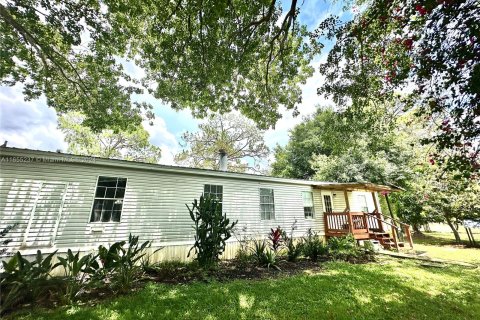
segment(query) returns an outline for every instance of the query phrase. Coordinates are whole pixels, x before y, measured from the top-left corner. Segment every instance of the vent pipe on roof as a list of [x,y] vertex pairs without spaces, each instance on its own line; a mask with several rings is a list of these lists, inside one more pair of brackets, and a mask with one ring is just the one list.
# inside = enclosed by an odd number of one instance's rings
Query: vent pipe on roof
[[220,155],[219,162],[219,170],[222,171],[227,171],[227,165],[228,159],[226,151],[224,149],[220,149],[219,152],[219,157]]

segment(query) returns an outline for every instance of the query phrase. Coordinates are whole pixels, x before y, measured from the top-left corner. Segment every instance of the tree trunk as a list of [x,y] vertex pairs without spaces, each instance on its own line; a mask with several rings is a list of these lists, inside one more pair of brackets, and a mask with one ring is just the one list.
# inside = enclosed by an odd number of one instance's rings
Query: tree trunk
[[456,242],[459,243],[461,242],[461,239],[458,231],[455,227],[451,220],[450,219],[446,219],[446,221],[449,226],[452,230],[454,234]]

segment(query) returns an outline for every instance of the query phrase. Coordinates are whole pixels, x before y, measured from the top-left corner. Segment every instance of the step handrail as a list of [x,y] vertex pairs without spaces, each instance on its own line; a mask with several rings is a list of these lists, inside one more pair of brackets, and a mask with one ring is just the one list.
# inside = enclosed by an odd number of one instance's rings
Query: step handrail
[[398,240],[397,238],[397,234],[399,230],[399,227],[395,225],[385,221],[372,214],[365,212],[365,214],[372,217],[376,219],[382,223],[384,223],[391,226],[392,228],[392,235],[394,244],[397,251],[399,250]]
[[[405,225],[411,227],[411,225],[403,222],[395,218],[387,216],[377,210],[375,210],[374,213],[377,213],[381,215],[382,217],[390,219],[395,222],[400,223],[398,224]],[[371,215],[371,213],[367,213],[370,215]]]
[[[401,222],[397,220],[402,226],[405,230],[406,235],[410,246],[413,250],[413,240],[411,234],[411,230],[410,232],[411,225]],[[384,223],[391,226],[391,227],[395,228],[395,233],[399,231],[401,231],[401,227],[399,227],[393,224],[383,220],[372,214],[365,212],[365,214],[376,219],[382,223]],[[384,217],[389,218],[381,213],[377,211],[375,211]],[[391,218],[392,220],[396,220],[397,219]],[[394,233],[394,239],[396,235]]]
[[383,220],[374,215],[370,213],[365,212],[363,212],[367,215],[374,218],[382,223],[384,223],[391,226],[392,227],[396,228],[397,230],[399,227],[393,224]]

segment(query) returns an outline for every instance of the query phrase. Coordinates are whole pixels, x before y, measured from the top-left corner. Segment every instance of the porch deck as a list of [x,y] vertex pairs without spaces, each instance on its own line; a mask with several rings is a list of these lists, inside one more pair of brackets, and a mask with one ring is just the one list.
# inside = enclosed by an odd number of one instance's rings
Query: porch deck
[[383,247],[388,248],[394,248],[403,247],[405,242],[408,242],[411,248],[413,248],[413,243],[411,235],[410,226],[407,224],[384,216],[376,210],[372,213],[360,212],[328,212],[324,213],[324,219],[325,233],[326,237],[340,237],[351,233],[356,240],[365,240],[369,239],[378,240]]

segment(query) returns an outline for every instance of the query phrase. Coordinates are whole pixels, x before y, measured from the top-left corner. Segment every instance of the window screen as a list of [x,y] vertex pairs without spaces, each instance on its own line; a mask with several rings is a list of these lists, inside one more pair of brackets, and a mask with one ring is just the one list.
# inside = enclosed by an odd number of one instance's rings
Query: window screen
[[261,216],[261,220],[271,220],[275,219],[274,193],[273,189],[260,188],[260,204]]
[[208,184],[204,185],[204,194],[205,196],[209,195],[214,198],[220,203],[221,209],[223,209],[223,186],[221,185],[213,185]]
[[110,177],[106,177],[100,176],[98,179],[95,196],[94,203],[92,210],[90,222],[120,222],[121,215],[127,180],[126,178]]
[[302,192],[303,203],[304,211],[305,218],[313,218],[314,214],[313,196],[312,192]]

